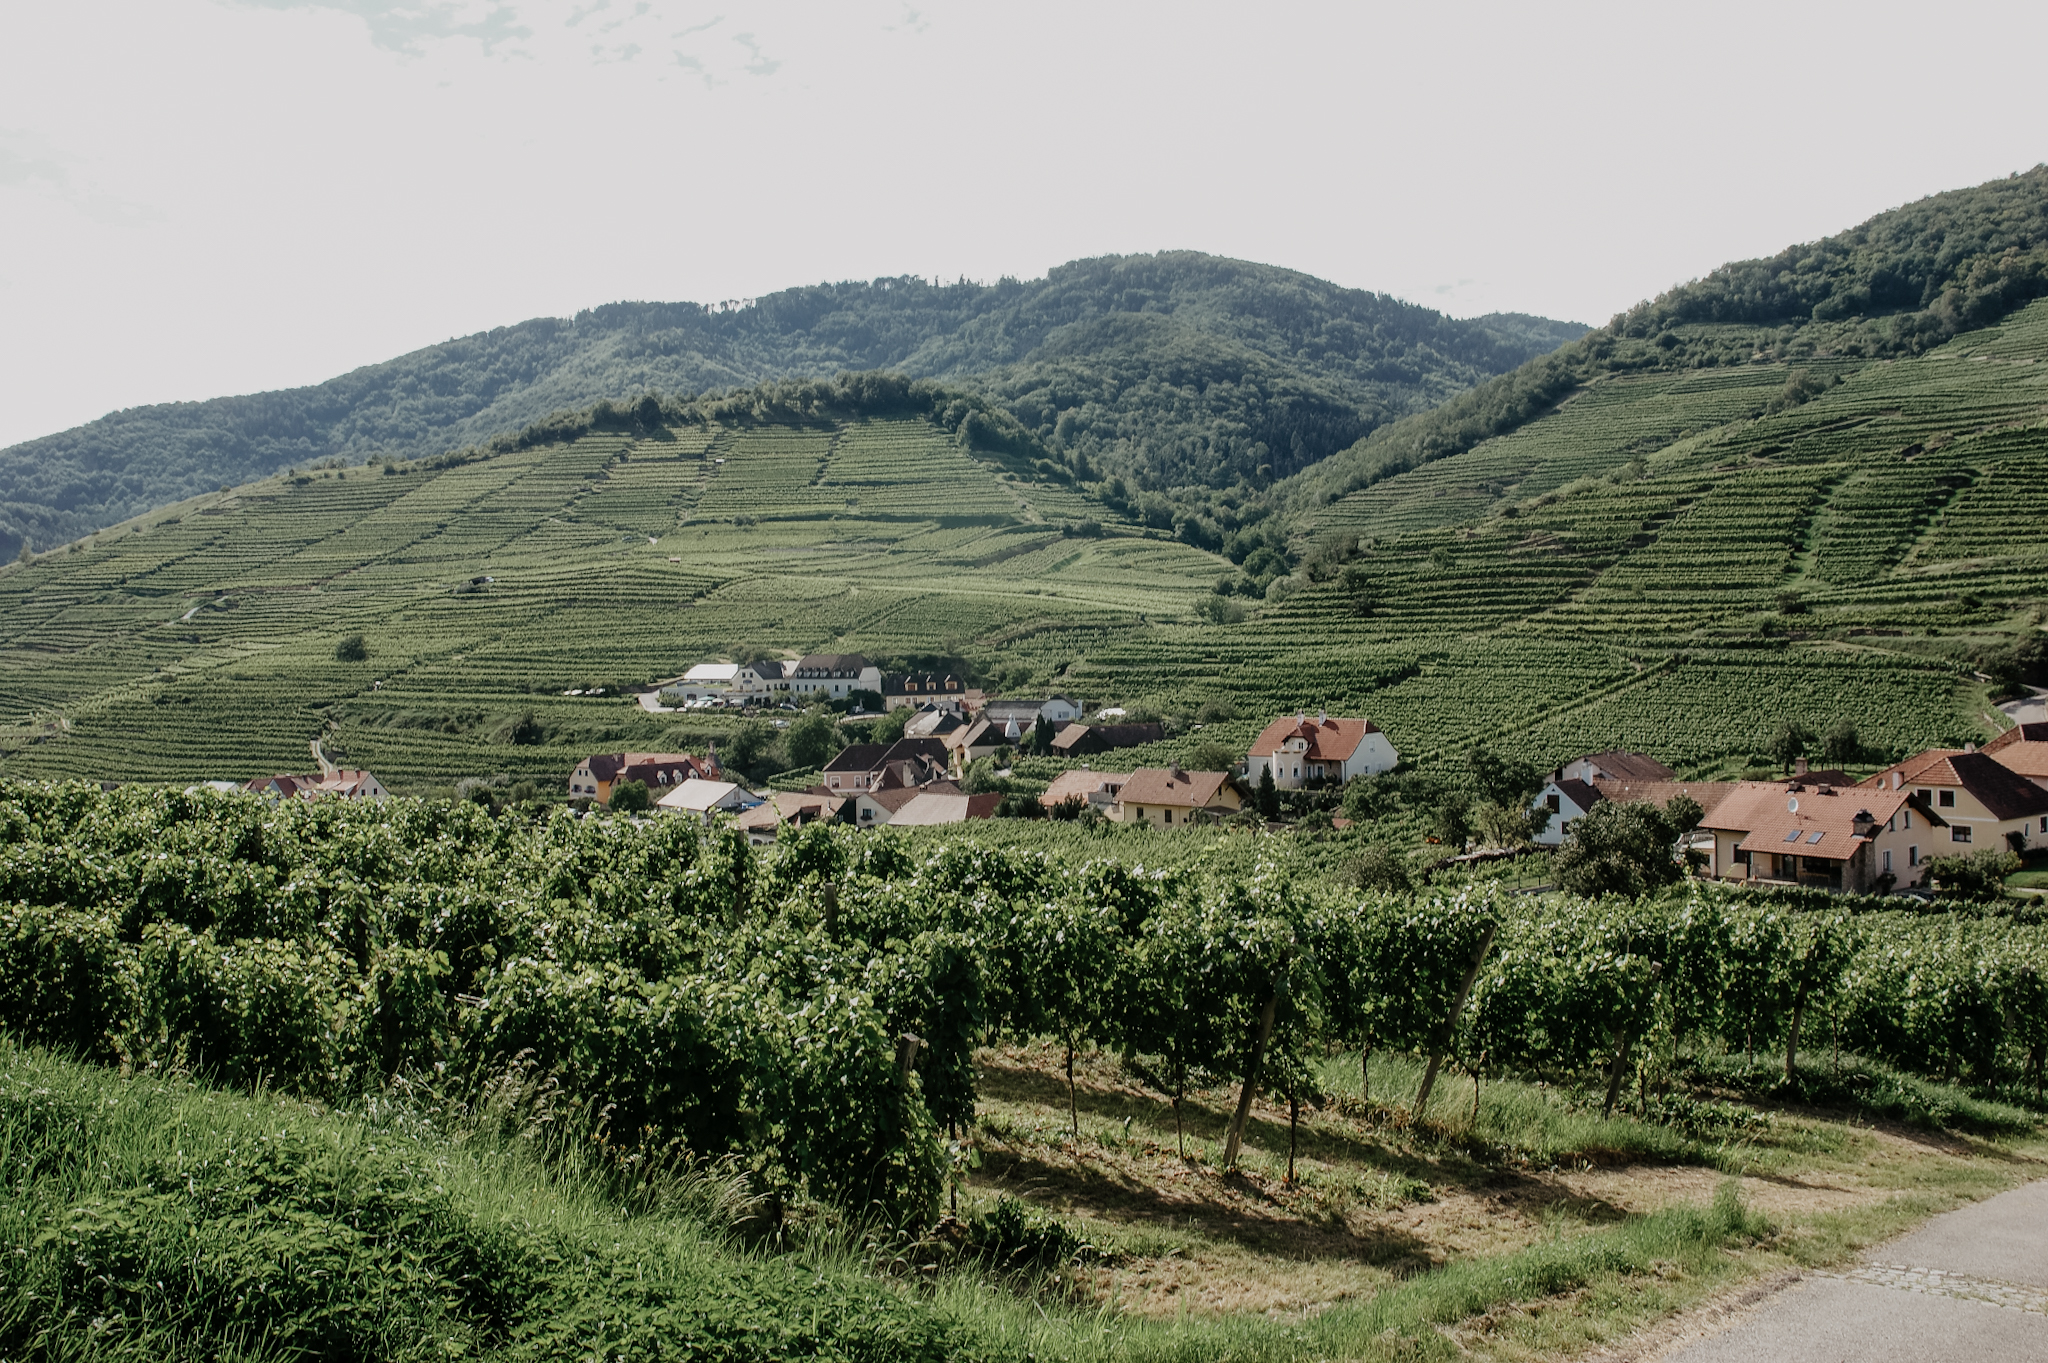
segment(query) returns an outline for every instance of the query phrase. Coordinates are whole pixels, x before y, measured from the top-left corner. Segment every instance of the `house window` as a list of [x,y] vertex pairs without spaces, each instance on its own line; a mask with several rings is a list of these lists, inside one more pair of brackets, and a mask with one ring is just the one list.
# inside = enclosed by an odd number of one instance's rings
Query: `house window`
[[1552,793],[1546,796],[1546,803],[1548,808],[1552,813],[1556,813],[1560,812],[1561,806],[1561,798],[1559,794]]
[[1163,812],[1163,822],[1170,825],[1173,821],[1173,815],[1170,809]]
[[1911,809],[1906,809],[1901,811],[1903,818],[1903,827],[1907,829],[1911,829]]
[[1884,873],[1892,873],[1892,852],[1886,849],[1882,854],[1882,869]]
[[1752,854],[1749,850],[1737,848],[1732,854],[1734,863],[1738,865],[1749,866],[1752,861]]
[[1919,849],[1916,844],[1908,847],[1908,867],[1916,867],[1919,865]]
[[1972,830],[1966,826],[1959,825],[1952,827],[1951,834],[1952,842],[1959,843],[1970,843],[1972,839]]
[[1945,808],[1953,808],[1956,802],[1955,797],[1955,792],[1951,790],[1944,790],[1938,793],[1938,806]]
[[873,810],[864,808],[861,811],[860,817],[862,821],[871,821],[873,817]]
[[2040,820],[2040,832],[2048,835],[2048,816],[2043,816]]

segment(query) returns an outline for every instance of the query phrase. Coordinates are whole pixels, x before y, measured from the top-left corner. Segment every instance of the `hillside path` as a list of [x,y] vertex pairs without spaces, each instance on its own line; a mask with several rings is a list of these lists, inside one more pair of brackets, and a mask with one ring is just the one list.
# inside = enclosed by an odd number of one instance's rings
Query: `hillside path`
[[1666,1363],[1947,1363],[2037,1363],[2048,1358],[2048,1181],[2044,1179],[1933,1219],[1919,1230],[1866,1252],[1858,1265],[1834,1273],[1812,1272],[1767,1300],[1728,1329],[1666,1356]]

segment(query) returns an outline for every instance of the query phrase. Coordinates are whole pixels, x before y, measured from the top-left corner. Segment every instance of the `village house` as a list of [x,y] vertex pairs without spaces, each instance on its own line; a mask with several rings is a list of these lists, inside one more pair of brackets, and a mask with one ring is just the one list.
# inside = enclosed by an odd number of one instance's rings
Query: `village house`
[[389,798],[389,793],[369,771],[360,769],[332,769],[316,775],[283,774],[257,778],[247,783],[245,789],[275,799],[313,799],[332,798],[362,801],[378,801]]
[[1671,768],[1644,754],[1617,750],[1587,755],[1561,767],[1553,774],[1556,779],[1569,779],[1589,783],[1600,781],[1660,782],[1673,780],[1676,774]]
[[1549,820],[1533,839],[1535,845],[1554,848],[1561,845],[1570,832],[1570,825],[1590,812],[1593,806],[1604,798],[1600,790],[1589,780],[1553,774],[1534,798],[1531,809],[1548,810]]
[[968,765],[981,757],[1019,748],[1026,732],[1013,717],[1001,722],[979,717],[966,726],[943,735],[941,740],[949,755],[950,770],[956,778],[963,776]]
[[1400,756],[1386,736],[1368,719],[1334,718],[1324,712],[1312,721],[1304,714],[1277,719],[1266,727],[1251,746],[1247,762],[1247,781],[1256,788],[1270,769],[1276,788],[1296,789],[1311,785],[1340,785],[1354,777],[1393,769]]
[[1968,747],[1962,750],[1929,750],[1887,768],[1862,782],[1858,790],[1904,791],[1915,794],[1946,827],[1945,845],[1922,848],[1922,855],[1956,855],[1986,848],[2006,848],[2021,853],[2048,845],[2048,790],[2000,763],[1994,756]]
[[966,727],[971,722],[952,710],[934,706],[920,708],[905,724],[903,734],[905,738],[920,737],[941,738],[945,735]]
[[949,756],[945,743],[938,738],[903,738],[892,744],[852,744],[835,754],[822,770],[823,786],[836,793],[850,793],[880,788],[884,785],[922,786],[945,777]]
[[656,808],[673,812],[695,815],[708,825],[718,813],[739,813],[763,804],[762,799],[734,783],[693,777],[684,780],[656,801]]
[[701,758],[685,753],[624,752],[592,755],[579,764],[570,777],[571,798],[608,802],[616,785],[637,780],[657,795],[683,781],[694,778],[718,779],[722,774],[714,749]]
[[1701,832],[1712,836],[1710,849],[1702,838],[1699,849],[1708,857],[1702,874],[1725,880],[1807,886],[1845,892],[1867,892],[1918,885],[1926,873],[1920,868],[1927,856],[1948,852],[1942,819],[1923,804],[1915,788],[1807,784],[1798,782],[1739,782],[1701,822]]
[[896,810],[890,821],[891,826],[907,827],[930,826],[959,823],[969,820],[992,818],[1002,798],[999,794],[968,795],[928,788],[915,792],[913,797]]
[[1119,822],[1183,827],[1198,821],[1213,821],[1233,814],[1243,807],[1243,796],[1228,772],[1189,772],[1178,767],[1167,769],[1142,768],[1129,773],[1118,792],[1114,816]]
[[[846,819],[858,827],[878,827],[895,823],[899,814],[921,795],[963,796],[965,792],[955,783],[948,780],[939,780],[920,786],[913,786],[888,783],[858,794],[848,803]],[[919,807],[927,813],[949,807],[940,804]]]
[[[1620,779],[1604,775],[1593,779],[1563,774],[1572,770],[1584,771],[1589,758],[1554,772],[1532,801],[1531,811],[1548,810],[1548,824],[1532,839],[1536,846],[1559,848],[1570,832],[1570,825],[1601,801],[1624,803],[1647,801],[1661,806],[1682,795],[1692,800],[1709,814],[1736,788],[1736,783],[1682,781],[1670,778]],[[1619,769],[1619,765],[1589,769],[1605,772]],[[1646,758],[1649,768],[1668,770]]]
[[789,664],[772,660],[760,660],[737,667],[730,684],[732,692],[755,702],[773,701],[790,691]]
[[1981,751],[2006,768],[2048,790],[2048,723],[2028,722],[2019,724],[1984,745]]
[[778,792],[771,792],[762,803],[738,814],[733,823],[746,832],[750,845],[759,846],[773,844],[782,828],[801,828],[813,823],[833,821],[839,817],[842,803],[839,799],[810,792]]
[[916,707],[937,707],[958,715],[968,708],[967,697],[981,694],[970,690],[964,680],[951,673],[886,674],[881,689],[886,710],[906,705]]
[[1066,724],[1057,731],[1051,741],[1052,752],[1055,757],[1074,758],[1161,741],[1164,737],[1163,726],[1157,722],[1102,724],[1084,724],[1076,722]]
[[680,681],[663,688],[661,694],[664,698],[671,697],[685,703],[722,698],[734,690],[739,669],[738,665],[730,663],[702,663],[690,668]]
[[881,694],[882,677],[879,669],[861,654],[812,654],[802,658],[788,669],[789,689],[794,696],[818,699],[843,699],[857,690]]
[[1039,797],[1040,803],[1050,811],[1071,800],[1081,800],[1089,809],[1110,818],[1126,779],[1125,773],[1096,772],[1083,768],[1060,772]]

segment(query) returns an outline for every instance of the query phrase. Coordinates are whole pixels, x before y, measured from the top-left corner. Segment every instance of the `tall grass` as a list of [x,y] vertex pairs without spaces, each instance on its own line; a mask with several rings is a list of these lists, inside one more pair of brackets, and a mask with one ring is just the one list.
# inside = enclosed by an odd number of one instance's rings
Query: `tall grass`
[[665,1210],[634,1216],[622,1210],[603,1165],[560,1151],[545,1162],[520,1144],[479,1138],[459,1146],[402,1124],[78,1066],[0,1042],[0,1165],[7,1177],[0,1209],[0,1357],[117,1360],[223,1356],[249,1359],[677,1357],[933,1360],[973,1354],[971,1333],[920,1303],[845,1266],[744,1254],[701,1219]]
[[903,1363],[942,1359],[1176,1360],[1439,1357],[1456,1351],[1435,1329],[1513,1300],[1527,1301],[1666,1262],[1708,1270],[1726,1242],[1760,1229],[1726,1193],[1711,1209],[1673,1210],[1551,1239],[1513,1254],[1455,1263],[1299,1323],[1250,1316],[1159,1321],[1061,1306],[969,1270],[883,1281],[854,1241],[777,1257],[745,1249],[720,1227],[735,1211],[715,1169],[656,1196],[622,1196],[604,1162],[561,1149],[542,1160],[528,1144],[480,1130],[458,1145],[393,1110],[332,1114],[270,1096],[223,1093],[171,1078],[131,1078],[0,1043],[0,1357],[56,1360],[302,1359],[825,1358]]
[[[1423,1078],[1424,1062],[1401,1054],[1376,1054],[1371,1058],[1370,1099],[1380,1110],[1415,1118],[1420,1134],[1482,1149],[1490,1158],[1525,1161],[1538,1166],[1584,1162],[1708,1162],[1708,1155],[1699,1143],[1667,1125],[1641,1121],[1622,1113],[1607,1119],[1572,1101],[1570,1091],[1511,1079],[1482,1079],[1478,1084],[1476,1109],[1471,1075],[1449,1070],[1439,1076],[1426,1111],[1416,1115],[1410,1110]],[[1318,1077],[1329,1092],[1354,1097],[1361,1095],[1360,1065],[1356,1053],[1321,1060]]]

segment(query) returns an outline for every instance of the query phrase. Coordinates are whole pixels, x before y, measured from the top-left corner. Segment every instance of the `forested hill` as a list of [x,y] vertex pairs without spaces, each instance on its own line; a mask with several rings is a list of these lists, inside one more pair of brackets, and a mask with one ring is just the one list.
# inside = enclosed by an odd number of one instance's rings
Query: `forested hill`
[[[1732,263],[1629,310],[1603,327],[1422,414],[1383,426],[1349,448],[1274,489],[1274,502],[1315,523],[1315,509],[1395,476],[1516,430],[1601,378],[1627,374],[1688,372],[1775,364],[1795,366],[1781,392],[1759,393],[1750,417],[1800,404],[1865,364],[1924,353],[1962,333],[1987,326],[2048,292],[2048,165],[1974,187],[1938,194],[1884,213],[1833,237],[1787,248],[1773,257]],[[1619,464],[1642,451],[1617,451]]]
[[567,319],[541,318],[436,345],[308,388],[122,410],[87,425],[0,451],[0,551],[12,556],[24,537],[45,548],[157,505],[310,462],[434,454],[527,425],[551,412],[654,391],[686,396],[784,377],[892,368],[979,388],[1000,400],[1071,463],[1149,488],[1190,484],[1216,487],[1285,476],[1353,443],[1384,423],[1433,406],[1584,333],[1582,326],[1511,314],[1462,321],[1373,292],[1348,289],[1296,272],[1189,252],[1073,261],[1039,280],[941,285],[910,277],[795,288],[733,307],[680,303],[612,303]]

